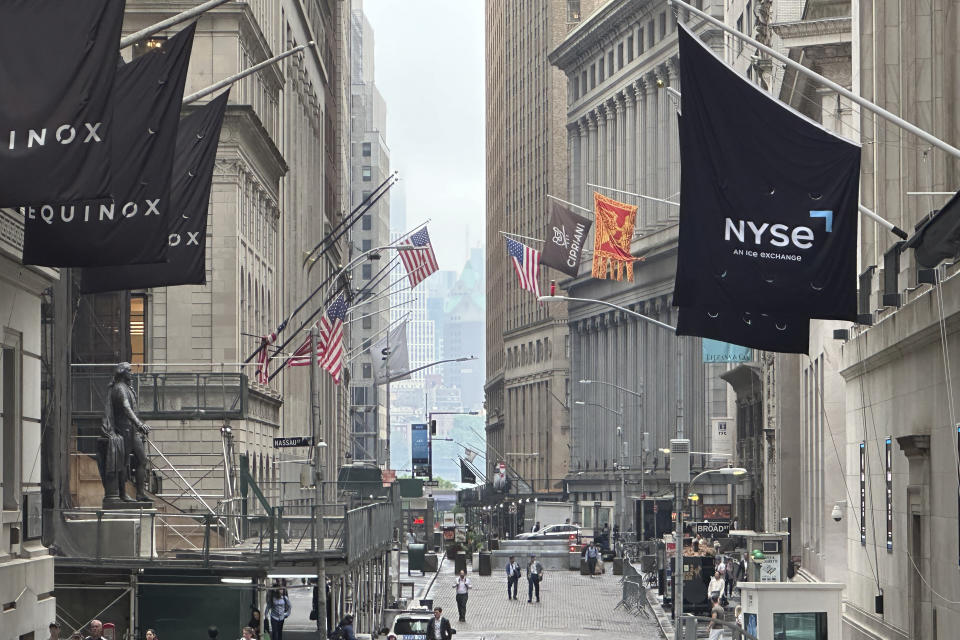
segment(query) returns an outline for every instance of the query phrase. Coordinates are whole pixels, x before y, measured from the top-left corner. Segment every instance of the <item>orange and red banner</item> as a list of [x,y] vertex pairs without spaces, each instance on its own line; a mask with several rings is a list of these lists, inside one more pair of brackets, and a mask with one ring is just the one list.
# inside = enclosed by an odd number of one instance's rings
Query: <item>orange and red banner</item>
[[592,276],[601,279],[609,278],[619,280],[624,279],[624,273],[628,281],[633,282],[633,263],[635,259],[629,252],[636,219],[637,207],[614,200],[594,192],[596,220]]

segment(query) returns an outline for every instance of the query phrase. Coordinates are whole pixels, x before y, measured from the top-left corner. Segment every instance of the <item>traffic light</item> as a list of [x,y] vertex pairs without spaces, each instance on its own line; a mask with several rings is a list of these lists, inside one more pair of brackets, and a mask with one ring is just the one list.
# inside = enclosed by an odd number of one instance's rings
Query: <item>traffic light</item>
[[430,435],[432,436],[436,436],[437,434],[437,422],[435,419],[431,419],[430,422]]

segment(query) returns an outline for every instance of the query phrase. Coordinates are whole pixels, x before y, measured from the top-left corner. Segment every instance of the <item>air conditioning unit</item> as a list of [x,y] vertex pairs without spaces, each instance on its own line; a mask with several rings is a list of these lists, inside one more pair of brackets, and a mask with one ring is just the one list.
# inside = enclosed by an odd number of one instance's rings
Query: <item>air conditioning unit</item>
[[690,443],[689,439],[672,439],[670,442],[670,481],[674,484],[681,483],[685,484],[689,482],[691,478],[690,473]]

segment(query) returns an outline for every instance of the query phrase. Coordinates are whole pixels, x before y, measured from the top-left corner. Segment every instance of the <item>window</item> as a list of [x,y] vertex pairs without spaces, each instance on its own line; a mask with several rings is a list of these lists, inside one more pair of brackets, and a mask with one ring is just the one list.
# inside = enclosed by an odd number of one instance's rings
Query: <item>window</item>
[[146,362],[146,346],[147,342],[146,321],[147,300],[145,294],[131,294],[130,298],[129,319],[129,339],[131,350],[130,363],[135,367]]
[[361,224],[362,224],[362,230],[367,231],[371,230],[372,226],[371,214],[367,214],[363,216]]
[[362,193],[361,198],[361,202],[365,201],[369,198],[371,194],[371,190],[363,190]]
[[590,89],[594,89],[596,85],[596,64],[590,66]]
[[586,94],[587,90],[588,90],[587,85],[587,72],[582,70],[581,75],[580,83],[581,89],[581,95]]
[[19,349],[15,345],[11,346],[3,345],[0,351],[0,404],[0,428],[2,432],[0,439],[0,455],[2,455],[2,509],[10,511],[19,510],[20,496],[20,478],[21,444],[20,433],[22,421],[20,417],[20,399],[19,394],[21,370]]
[[[744,17],[742,13],[738,18],[736,23],[736,27],[739,32],[743,33],[744,29]],[[744,46],[744,42],[741,38],[737,38],[737,53],[739,54],[743,52]]]
[[371,157],[371,143],[367,142],[362,142],[362,157]]
[[567,0],[567,8],[568,22],[578,22],[581,18],[581,11],[580,0]]
[[598,83],[602,83],[605,78],[605,62],[602,55],[597,64],[598,70],[598,77],[597,79]]
[[372,276],[372,265],[368,263],[362,265],[362,278],[365,280],[369,280]]
[[145,40],[134,44],[132,48],[133,59],[139,58],[141,56],[152,51],[162,48],[163,45],[167,38],[163,36],[153,36]]
[[368,387],[351,387],[352,403],[354,405],[358,405],[362,406],[367,405],[367,397]]
[[361,251],[364,252],[370,251],[372,247],[372,243],[370,239],[363,239],[361,242]]
[[615,72],[614,65],[614,52],[611,50],[608,54],[607,58],[608,60],[608,76],[612,76]]
[[365,380],[371,378],[372,374],[372,368],[371,364],[367,363],[362,363],[362,376]]
[[372,176],[372,171],[371,166],[367,165],[363,165],[361,172],[362,180],[365,181],[370,181]]
[[808,613],[773,613],[773,637],[780,638],[788,638],[800,640],[826,640],[828,636],[827,617],[827,612],[812,612]]
[[572,79],[571,88],[572,86],[572,101],[576,101],[579,97],[579,79],[576,75]]
[[627,38],[627,63],[631,62],[634,58],[634,39],[632,35]]
[[666,25],[667,27],[666,18],[666,12],[660,13],[659,22],[659,27],[660,39],[663,39],[666,35]]
[[655,20],[650,20],[647,27],[647,42],[648,48],[652,49],[655,43]]
[[362,318],[361,323],[362,321],[362,328],[366,330],[372,329],[372,316],[367,316]]
[[752,35],[753,18],[752,11],[752,3],[748,1],[745,7],[745,17],[746,35]]
[[623,43],[619,43],[617,49],[617,68],[618,70],[622,68],[624,64],[624,48]]

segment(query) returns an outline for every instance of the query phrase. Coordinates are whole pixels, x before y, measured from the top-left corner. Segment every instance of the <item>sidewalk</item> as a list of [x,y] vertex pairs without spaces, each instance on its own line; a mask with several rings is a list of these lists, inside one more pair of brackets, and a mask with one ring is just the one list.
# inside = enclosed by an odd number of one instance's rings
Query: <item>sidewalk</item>
[[636,616],[621,609],[614,609],[621,597],[621,585],[618,576],[607,574],[593,578],[569,571],[547,571],[541,586],[541,603],[527,604],[527,582],[522,578],[517,600],[508,600],[506,594],[506,579],[498,568],[493,576],[483,577],[475,573],[469,575],[472,587],[467,606],[467,623],[458,623],[454,586],[455,580],[452,563],[445,563],[430,593],[435,605],[442,606],[446,616],[457,631],[456,640],[502,640],[521,637],[542,640],[568,640],[607,637],[625,637],[655,640],[664,638],[655,619]]

